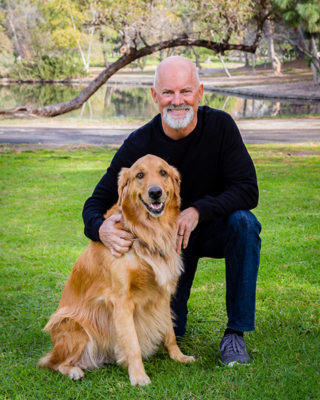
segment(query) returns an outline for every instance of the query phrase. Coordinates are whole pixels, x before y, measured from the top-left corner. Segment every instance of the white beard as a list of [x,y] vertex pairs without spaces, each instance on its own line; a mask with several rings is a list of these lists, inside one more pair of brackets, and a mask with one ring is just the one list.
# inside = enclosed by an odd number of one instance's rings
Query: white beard
[[[174,129],[178,129],[185,128],[191,123],[194,117],[194,112],[192,107],[188,105],[181,106],[177,106],[169,105],[164,108],[163,113],[163,119],[166,124],[170,127]],[[172,116],[168,110],[178,110],[181,109],[188,109],[188,111],[186,115],[182,118],[176,118]]]

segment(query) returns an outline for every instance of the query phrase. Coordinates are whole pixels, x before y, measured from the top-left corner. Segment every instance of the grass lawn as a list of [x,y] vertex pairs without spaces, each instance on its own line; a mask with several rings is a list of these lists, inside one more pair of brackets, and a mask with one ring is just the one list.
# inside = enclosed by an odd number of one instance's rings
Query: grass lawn
[[283,145],[248,146],[257,168],[261,196],[259,206],[255,212],[263,225],[262,238],[263,243],[257,293],[256,331],[246,335],[247,346],[252,358],[251,366],[223,367],[219,361],[219,343],[226,324],[224,266],[222,261],[204,259],[200,262],[190,301],[190,312],[187,334],[181,344],[183,352],[197,356],[197,361],[190,365],[182,365],[170,360],[162,349],[144,364],[152,382],[148,387],[131,387],[125,370],[115,364],[87,373],[82,381],[74,382],[58,373],[36,369],[37,360],[51,348],[50,338],[41,330],[57,306],[63,286],[75,260],[89,242],[84,236],[81,216],[82,206],[111,160],[115,151],[105,148],[93,148],[70,150],[4,152],[0,154],[1,170],[1,184],[0,315],[0,399],[95,399],[273,399],[320,399],[320,361],[319,316],[320,280],[320,145]]

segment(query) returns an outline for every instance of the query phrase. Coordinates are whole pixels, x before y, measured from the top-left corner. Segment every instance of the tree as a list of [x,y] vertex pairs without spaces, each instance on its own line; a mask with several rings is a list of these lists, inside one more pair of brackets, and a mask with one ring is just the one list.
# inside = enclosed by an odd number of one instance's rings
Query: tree
[[33,35],[33,32],[36,26],[39,22],[39,13],[36,4],[31,0],[18,0],[14,2],[9,0],[4,2],[1,8],[2,13],[5,17],[2,23],[8,33],[13,38],[14,53],[16,57],[27,60],[31,59],[35,47],[35,43]]
[[[25,114],[49,117],[60,115],[79,108],[115,73],[130,63],[143,57],[162,50],[182,46],[197,46],[209,49],[216,53],[221,55],[230,50],[236,50],[254,53],[262,36],[263,25],[269,14],[268,13],[265,0],[260,0],[256,3],[249,0],[205,0],[185,0],[181,2],[177,2],[170,0],[118,0],[116,3],[110,0],[104,0],[95,3],[96,17],[94,24],[105,24],[118,33],[121,39],[120,51],[122,55],[105,69],[76,97],[68,102],[50,105],[35,109],[24,107],[10,111],[17,116]],[[242,32],[250,21],[255,24],[255,37],[249,45],[241,42]],[[165,23],[165,30],[161,26],[161,22]]]
[[269,60],[272,66],[275,75],[280,75],[281,71],[281,64],[278,57],[277,57],[274,46],[274,38],[273,40],[274,35],[274,31],[273,22],[269,19],[267,19],[265,24],[266,30],[266,34],[268,41],[268,50]]
[[[307,56],[310,60],[315,82],[320,83],[320,65],[317,47],[315,38],[320,36],[320,4],[319,0],[272,0],[273,7],[273,11],[276,17],[280,17],[288,26],[294,28],[300,38],[301,45],[297,39],[294,39],[288,35],[282,35],[282,37],[294,46],[298,47],[301,52]],[[309,45],[305,42],[309,39]]]
[[4,26],[4,22],[6,17],[4,13],[0,11],[0,54],[3,53],[10,53],[13,49],[12,43],[11,43],[10,39],[4,31],[5,31]]
[[[80,73],[83,69],[79,64],[74,56],[78,44],[82,34],[78,28],[84,23],[85,19],[83,12],[84,8],[80,3],[73,0],[18,0],[14,1],[10,0],[0,0],[0,25],[6,35],[13,44],[14,50],[15,61],[11,68],[11,77],[19,76],[20,79],[31,79],[29,78],[47,79],[50,77],[60,78],[63,74],[65,68],[69,73],[76,71]],[[75,22],[72,26],[72,20]]]

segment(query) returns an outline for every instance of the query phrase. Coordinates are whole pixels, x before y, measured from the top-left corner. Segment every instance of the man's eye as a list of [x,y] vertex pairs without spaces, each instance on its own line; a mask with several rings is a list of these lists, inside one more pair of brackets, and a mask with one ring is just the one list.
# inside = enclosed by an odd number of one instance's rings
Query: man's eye
[[160,175],[164,177],[167,176],[167,172],[165,170],[161,169],[160,171]]
[[136,178],[141,179],[144,177],[144,173],[143,172],[139,172],[136,176]]

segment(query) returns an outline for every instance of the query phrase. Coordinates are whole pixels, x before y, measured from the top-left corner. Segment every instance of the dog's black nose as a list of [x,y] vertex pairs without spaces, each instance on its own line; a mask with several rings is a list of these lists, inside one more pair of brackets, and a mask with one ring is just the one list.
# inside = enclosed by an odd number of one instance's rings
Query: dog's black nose
[[154,200],[157,200],[161,197],[162,193],[162,189],[160,187],[154,186],[156,187],[151,187],[148,191],[149,197]]

